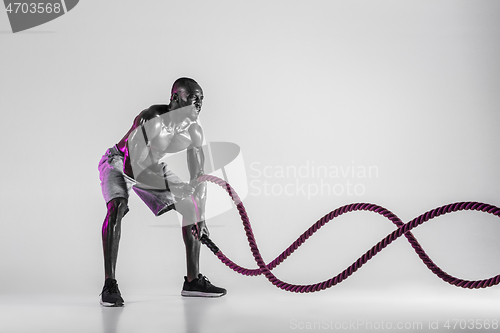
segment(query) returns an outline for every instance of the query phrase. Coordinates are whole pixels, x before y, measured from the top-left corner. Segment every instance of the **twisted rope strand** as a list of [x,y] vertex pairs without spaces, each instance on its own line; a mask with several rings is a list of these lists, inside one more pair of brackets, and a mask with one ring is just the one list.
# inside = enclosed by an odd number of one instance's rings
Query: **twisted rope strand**
[[[286,291],[301,293],[315,292],[329,288],[343,281],[355,272],[374,256],[398,238],[404,235],[407,239],[419,257],[428,268],[442,280],[458,287],[473,289],[490,287],[500,283],[500,274],[485,280],[465,280],[454,277],[445,272],[436,265],[425,252],[411,232],[411,230],[433,218],[449,213],[464,210],[472,210],[486,212],[500,217],[500,208],[488,204],[476,202],[458,202],[439,207],[429,211],[419,216],[407,223],[403,223],[394,213],[378,205],[367,203],[358,203],[346,205],[338,208],[325,215],[301,235],[284,251],[267,265],[262,258],[252,231],[250,222],[244,206],[236,192],[226,181],[211,175],[203,175],[198,178],[199,182],[207,181],[218,185],[226,190],[235,204],[241,218],[251,251],[259,268],[255,269],[249,269],[239,266],[228,258],[220,250],[214,254],[227,266],[242,275],[255,276],[262,274],[275,286]],[[287,258],[312,235],[332,219],[346,213],[361,210],[375,212],[387,218],[397,226],[396,230],[389,234],[343,271],[331,279],[314,284],[306,285],[296,285],[285,282],[277,278],[271,271]]]

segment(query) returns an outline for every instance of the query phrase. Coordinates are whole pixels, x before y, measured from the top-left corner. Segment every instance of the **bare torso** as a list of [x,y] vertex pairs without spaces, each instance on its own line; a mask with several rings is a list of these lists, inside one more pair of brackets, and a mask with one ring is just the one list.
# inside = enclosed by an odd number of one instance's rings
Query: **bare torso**
[[202,143],[202,128],[190,112],[192,112],[191,108],[182,108],[170,111],[168,105],[154,105],[149,108],[141,112],[135,119],[131,128],[125,135],[117,145],[117,148],[124,153],[125,157],[124,172],[131,177],[135,178],[133,175],[147,167],[157,164],[166,154],[179,152],[187,149],[191,147],[199,147]]

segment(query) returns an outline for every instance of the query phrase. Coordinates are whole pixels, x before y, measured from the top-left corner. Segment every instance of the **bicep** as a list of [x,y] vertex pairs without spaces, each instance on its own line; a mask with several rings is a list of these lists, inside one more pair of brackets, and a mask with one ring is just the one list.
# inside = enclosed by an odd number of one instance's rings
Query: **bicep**
[[190,126],[189,131],[192,142],[190,148],[196,147],[202,147],[203,143],[203,132],[202,127],[197,123],[195,123]]

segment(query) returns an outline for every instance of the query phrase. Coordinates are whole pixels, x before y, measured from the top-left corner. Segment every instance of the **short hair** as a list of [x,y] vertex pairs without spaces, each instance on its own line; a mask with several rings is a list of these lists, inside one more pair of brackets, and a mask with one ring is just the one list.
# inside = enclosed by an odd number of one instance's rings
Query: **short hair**
[[194,84],[197,85],[199,84],[194,80],[195,79],[184,77],[180,77],[182,78],[179,78],[174,82],[172,86],[171,93],[172,94],[176,93],[179,89],[184,88],[186,88]]

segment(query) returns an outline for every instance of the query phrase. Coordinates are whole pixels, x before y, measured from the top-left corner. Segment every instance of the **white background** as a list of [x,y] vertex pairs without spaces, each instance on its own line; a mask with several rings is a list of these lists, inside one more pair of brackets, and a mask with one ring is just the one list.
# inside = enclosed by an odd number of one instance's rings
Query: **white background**
[[[6,12],[0,12],[0,95],[1,125],[0,246],[0,294],[45,293],[99,293],[103,278],[100,230],[106,211],[100,190],[97,163],[106,149],[119,141],[139,112],[151,104],[168,103],[171,83],[180,76],[194,77],[204,89],[205,101],[201,117],[207,141],[229,141],[240,145],[250,181],[256,178],[249,165],[297,167],[313,161],[318,166],[378,166],[378,177],[353,180],[366,186],[365,195],[322,196],[249,194],[245,202],[263,258],[269,263],[318,218],[336,208],[352,202],[373,202],[390,209],[405,222],[433,208],[456,201],[479,201],[499,206],[500,125],[500,2],[494,1],[141,1],[83,1],[61,18],[22,33],[11,34]],[[185,272],[184,248],[174,212],[156,219],[133,193],[124,223],[117,273],[122,291],[154,290],[179,292]],[[487,213],[453,213],[420,226],[414,233],[431,258],[447,272],[463,279],[485,279],[500,273],[499,220]],[[352,213],[331,222],[274,272],[289,283],[315,283],[335,276],[395,228],[378,214]],[[325,293],[335,294],[335,288],[357,291],[403,286],[411,291],[434,287],[438,292],[452,288],[429,272],[403,238],[391,245],[348,280]],[[209,222],[213,239],[230,258],[247,267],[255,267],[237,214],[233,210]],[[229,270],[203,248],[201,270],[215,282],[230,289],[281,293],[262,277],[248,279]],[[268,182],[284,184],[295,180],[272,178]],[[499,287],[473,292],[492,293]],[[300,179],[305,184],[319,179]]]

